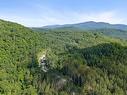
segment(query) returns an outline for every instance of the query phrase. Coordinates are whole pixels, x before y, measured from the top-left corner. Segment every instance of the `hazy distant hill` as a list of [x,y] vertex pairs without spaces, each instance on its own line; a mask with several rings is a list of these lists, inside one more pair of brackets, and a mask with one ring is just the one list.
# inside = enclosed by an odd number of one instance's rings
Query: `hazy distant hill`
[[75,24],[71,24],[59,25],[53,25],[41,27],[44,28],[52,29],[59,28],[73,28],[71,27],[76,28],[87,30],[101,29],[114,29],[127,30],[127,25],[121,24],[111,24],[103,22],[98,22],[91,21],[87,22],[79,23]]
[[121,24],[112,24],[101,22],[97,22],[89,21],[91,22],[87,22],[75,24],[58,25],[53,25],[41,27],[39,27],[31,28],[35,31],[41,31],[39,32],[44,31],[50,31],[48,30],[53,31],[51,30],[58,31],[75,31],[79,32],[77,31],[88,32],[96,32],[101,33],[107,36],[118,38],[125,39],[127,39],[127,25]]

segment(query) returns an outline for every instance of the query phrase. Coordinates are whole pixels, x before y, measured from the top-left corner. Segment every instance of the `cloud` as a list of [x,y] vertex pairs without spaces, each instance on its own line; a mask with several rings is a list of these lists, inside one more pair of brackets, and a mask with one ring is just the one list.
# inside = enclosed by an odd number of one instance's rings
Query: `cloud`
[[[107,10],[106,11],[107,7],[102,5],[97,7],[95,7],[94,11],[93,9],[95,5],[91,6],[93,7],[83,6],[88,4],[86,2],[83,4],[82,4],[79,2],[78,6],[73,5],[73,6],[69,4],[67,5],[63,3],[62,5],[61,2],[58,6],[58,3],[60,2],[50,1],[50,3],[46,1],[41,2],[41,0],[34,1],[28,2],[30,1],[25,1],[23,0],[24,7],[21,6],[23,5],[18,2],[15,2],[15,4],[7,7],[0,8],[0,18],[3,19],[15,22],[22,24],[26,26],[33,27],[31,26],[35,27],[35,26],[39,27],[47,25],[60,24],[67,24],[78,23],[88,21],[105,22],[113,23],[127,24],[126,13],[121,10],[120,8],[118,9],[114,7],[111,9]],[[71,2],[72,4],[74,3],[72,2]],[[20,5],[20,6],[18,5],[19,3]],[[126,9],[125,7],[124,9]],[[64,0],[63,1],[64,3]],[[114,8],[116,9],[113,9]]]
[[78,23],[88,21],[104,22],[108,22],[114,24],[125,23],[126,21],[127,20],[119,16],[119,13],[115,11],[98,12],[90,13],[81,12],[65,11],[67,12],[53,10],[51,9],[46,9],[40,8],[40,12],[39,10],[33,14],[28,14],[30,13],[22,15],[18,14],[4,14],[0,16],[1,19],[3,19],[19,23],[29,27],[39,27],[47,25],[60,24],[67,24]]
[[78,20],[83,21],[81,20],[86,21],[91,21],[104,22],[108,22],[113,24],[118,23],[123,23],[125,20],[124,19],[119,17],[118,13],[114,11],[109,11],[105,12],[97,13],[85,14],[81,14],[80,18],[79,16],[80,19]]
[[105,12],[101,12],[97,13],[99,12],[93,13],[85,13],[81,12],[83,13],[80,13],[76,12],[78,13],[74,12],[76,13],[71,13],[69,17],[64,19],[67,19],[63,21],[65,23],[66,20],[68,24],[69,23],[78,23],[88,21],[104,22],[113,23],[111,24],[125,23],[126,20],[124,18],[120,17],[121,16],[117,14],[120,14],[115,11],[107,11]]

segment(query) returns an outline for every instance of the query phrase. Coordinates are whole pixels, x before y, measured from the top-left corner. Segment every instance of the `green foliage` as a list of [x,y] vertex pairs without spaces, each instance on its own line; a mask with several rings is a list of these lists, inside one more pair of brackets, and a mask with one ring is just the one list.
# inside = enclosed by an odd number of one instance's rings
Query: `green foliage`
[[[0,20],[0,95],[75,95],[126,95],[127,93],[127,69],[126,71],[127,65],[127,42],[123,40],[108,37],[100,34],[101,33],[86,32],[75,30],[43,30],[43,32],[33,32],[32,30],[17,24]],[[39,62],[38,59],[46,50],[47,62],[50,64],[48,72],[43,72],[38,65]]]

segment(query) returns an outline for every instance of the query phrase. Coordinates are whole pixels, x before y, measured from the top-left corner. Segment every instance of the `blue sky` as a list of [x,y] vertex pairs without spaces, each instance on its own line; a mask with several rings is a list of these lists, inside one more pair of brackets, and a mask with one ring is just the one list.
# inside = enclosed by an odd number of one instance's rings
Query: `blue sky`
[[83,22],[88,21],[107,22],[114,24],[118,23],[123,24],[127,24],[127,0],[0,0],[0,19],[8,20],[22,24],[26,26],[33,27],[39,27],[47,25],[60,24],[67,24]]

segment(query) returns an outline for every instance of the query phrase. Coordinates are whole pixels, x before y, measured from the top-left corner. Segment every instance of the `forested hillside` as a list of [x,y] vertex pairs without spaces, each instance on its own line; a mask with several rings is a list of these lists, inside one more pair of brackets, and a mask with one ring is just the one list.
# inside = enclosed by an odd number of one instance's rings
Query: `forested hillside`
[[38,34],[37,34],[33,32],[29,29],[15,23],[7,22],[0,20],[0,94],[3,95],[25,95],[25,93],[29,93],[29,95],[36,95],[37,89],[36,91],[35,85],[34,87],[32,83],[33,79],[33,75],[31,74],[30,67],[34,65],[35,65],[36,61],[35,58],[35,54],[38,48],[35,47],[38,46],[39,48],[38,38]]
[[[75,30],[76,31],[68,30],[46,30],[34,31],[30,29],[15,23],[0,20],[0,95],[127,95],[127,69],[126,71],[127,65],[127,41],[114,38],[108,37],[96,32],[86,32]],[[39,58],[45,54],[46,58],[40,62]],[[42,62],[46,64],[47,71],[44,71]]]

